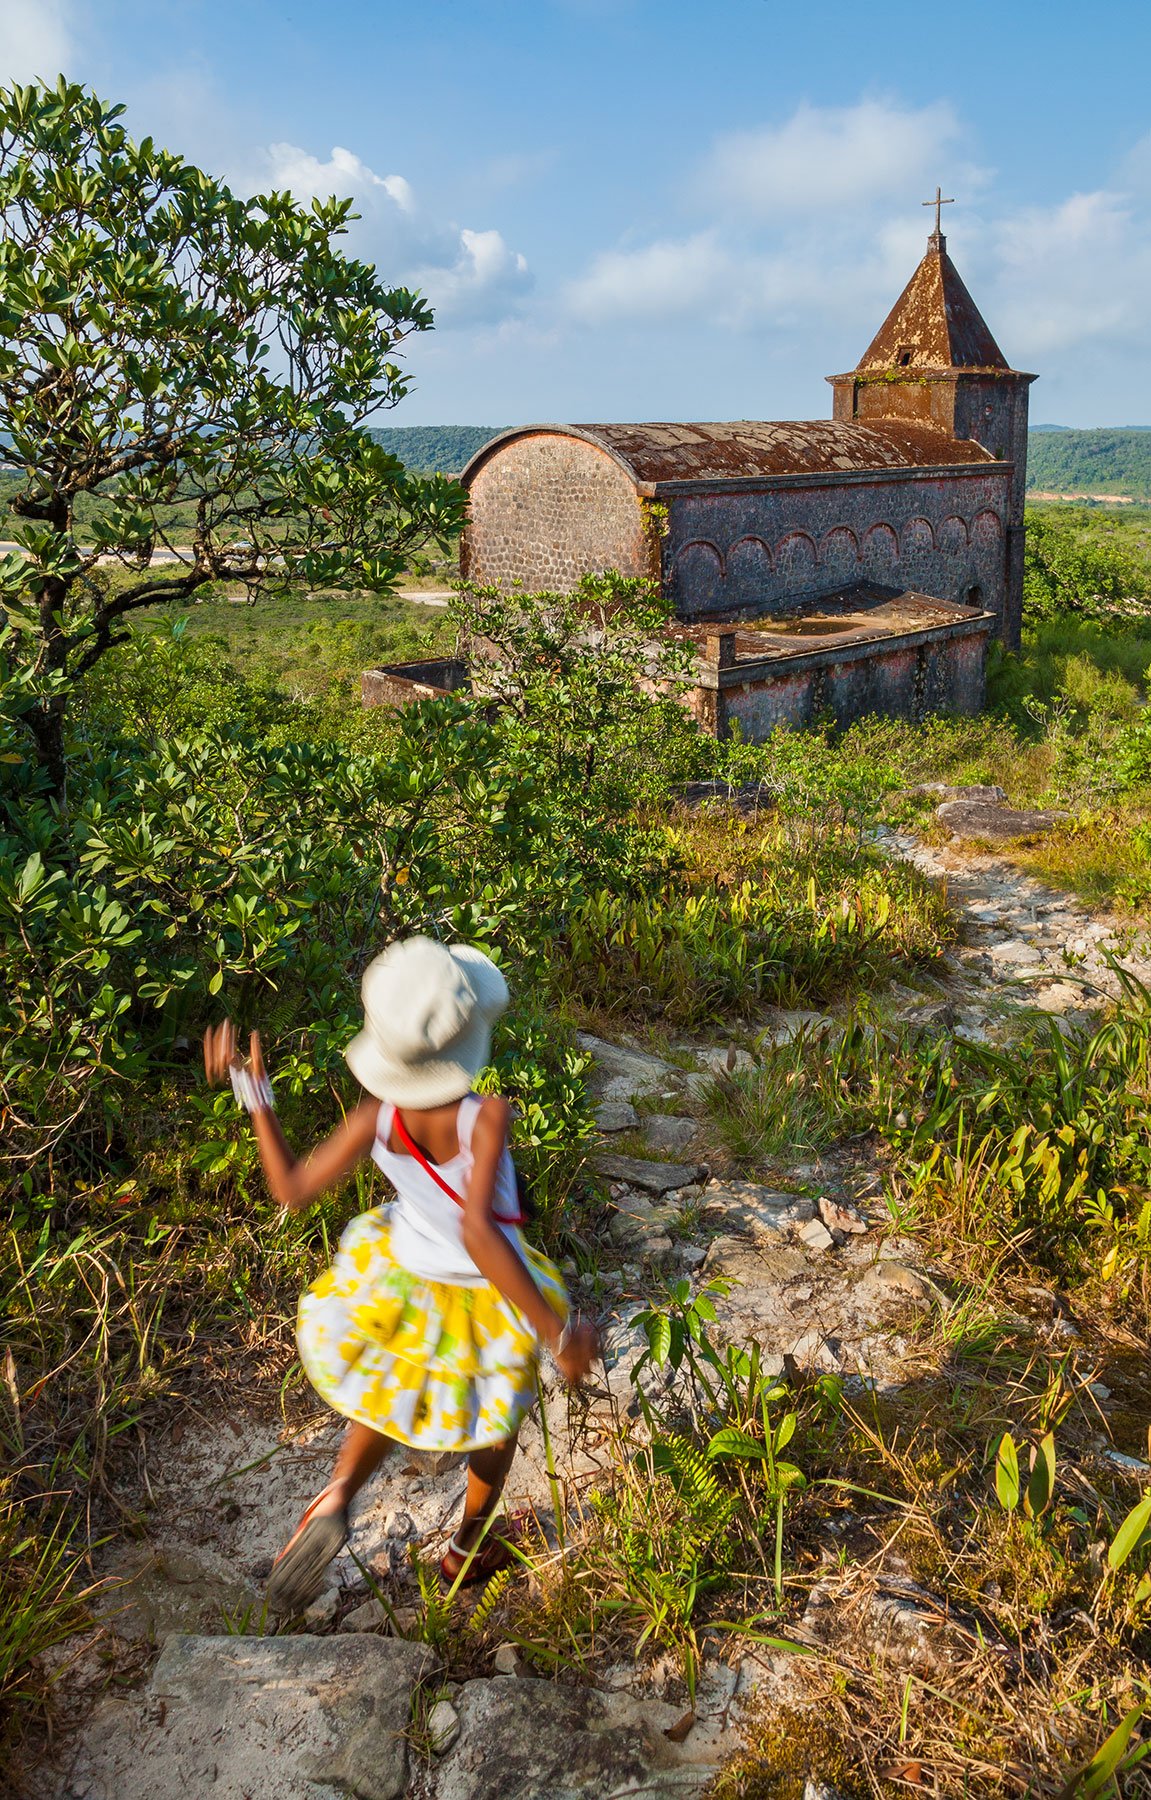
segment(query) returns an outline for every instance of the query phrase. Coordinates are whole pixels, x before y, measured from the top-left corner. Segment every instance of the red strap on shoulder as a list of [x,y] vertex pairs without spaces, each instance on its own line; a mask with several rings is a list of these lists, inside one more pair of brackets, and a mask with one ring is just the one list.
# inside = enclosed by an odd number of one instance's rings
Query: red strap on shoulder
[[465,1204],[463,1198],[445,1181],[423,1154],[410,1136],[405,1127],[398,1108],[393,1111],[393,1127],[410,1155],[414,1158],[439,1187],[462,1209]]
[[[446,1194],[463,1210],[465,1201],[442,1177],[417,1146],[405,1128],[398,1108],[393,1108],[392,1124],[397,1135],[409,1153],[425,1171],[442,1191]],[[522,1225],[524,1221],[523,1209],[517,1209],[517,1214],[513,1219],[492,1213],[497,1223],[511,1225]]]

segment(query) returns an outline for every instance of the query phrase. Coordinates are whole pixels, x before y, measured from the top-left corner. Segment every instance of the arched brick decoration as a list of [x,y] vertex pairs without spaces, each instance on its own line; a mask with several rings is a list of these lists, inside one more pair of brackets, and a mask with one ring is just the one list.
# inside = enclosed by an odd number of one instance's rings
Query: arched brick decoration
[[979,547],[993,547],[998,545],[1002,537],[1002,524],[998,514],[992,509],[983,509],[976,514],[972,526],[972,542]]
[[542,433],[517,438],[496,449],[470,482],[470,513],[464,540],[462,566],[469,579],[506,588],[519,581],[530,588],[569,592],[584,574],[615,568],[630,576],[650,573],[653,554],[633,481],[623,467],[605,451],[580,439]]
[[726,558],[726,594],[728,605],[742,605],[761,601],[772,576],[772,562],[770,550],[763,540],[753,535],[737,540],[728,551]]
[[937,535],[938,548],[944,555],[965,555],[969,547],[969,535],[966,522],[960,517],[951,515],[942,522]]
[[675,597],[677,608],[689,615],[716,610],[725,604],[723,561],[717,547],[708,541],[698,540],[686,544],[677,555],[674,567]]
[[859,564],[859,544],[855,532],[848,527],[838,526],[825,533],[819,546],[819,560],[827,581],[847,583],[858,579],[860,573]]
[[899,562],[899,543],[894,529],[885,522],[872,526],[866,533],[862,548],[862,559],[867,572],[882,581],[892,576]]
[[922,517],[916,517],[907,522],[903,530],[901,548],[905,557],[931,553],[935,548],[935,534],[929,521]]
[[789,592],[800,592],[815,586],[818,557],[814,540],[804,532],[791,532],[784,536],[775,547],[774,560],[777,574]]

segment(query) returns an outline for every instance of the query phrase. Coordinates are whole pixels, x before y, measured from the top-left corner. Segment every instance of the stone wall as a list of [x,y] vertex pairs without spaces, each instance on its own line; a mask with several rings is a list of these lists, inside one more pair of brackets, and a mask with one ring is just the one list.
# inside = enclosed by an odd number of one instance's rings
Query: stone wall
[[615,459],[599,448],[578,439],[541,433],[516,439],[498,449],[477,471],[470,483],[471,510],[461,549],[461,570],[467,580],[509,588],[518,581],[527,588],[568,592],[584,574],[613,569],[632,576],[658,573],[657,543],[645,528],[644,511],[632,480]]
[[363,671],[361,675],[361,699],[364,706],[404,707],[417,700],[443,698],[447,693],[470,690],[470,672],[466,662],[458,658],[443,658],[387,666]]
[[901,472],[876,480],[840,480],[739,490],[733,488],[668,495],[669,531],[663,545],[664,583],[681,618],[696,618],[740,611],[785,612],[808,600],[854,582],[867,581],[984,608],[1003,621],[1009,592],[1010,474],[975,471],[969,473]]
[[830,716],[842,728],[869,714],[920,720],[930,714],[975,715],[983,707],[987,621],[963,635],[933,634],[847,646],[843,649],[721,671],[708,708],[702,687],[692,695],[690,709],[704,727],[722,738],[737,724],[745,741],[762,743],[777,727],[803,728]]

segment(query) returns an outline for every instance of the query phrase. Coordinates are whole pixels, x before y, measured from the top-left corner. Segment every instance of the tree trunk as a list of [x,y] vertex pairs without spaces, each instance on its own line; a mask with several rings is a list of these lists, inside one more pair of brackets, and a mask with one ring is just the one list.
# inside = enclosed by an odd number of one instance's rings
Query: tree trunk
[[64,751],[64,730],[65,700],[62,694],[41,698],[24,717],[33,737],[40,766],[48,775],[54,799],[62,806],[66,797],[66,761]]

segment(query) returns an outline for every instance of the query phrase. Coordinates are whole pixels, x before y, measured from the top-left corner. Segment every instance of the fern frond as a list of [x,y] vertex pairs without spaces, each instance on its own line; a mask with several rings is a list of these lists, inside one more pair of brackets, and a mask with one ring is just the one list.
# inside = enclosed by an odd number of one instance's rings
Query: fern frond
[[495,1573],[488,1581],[480,1598],[472,1610],[467,1622],[467,1632],[478,1635],[487,1625],[518,1570],[518,1566],[509,1565]]

